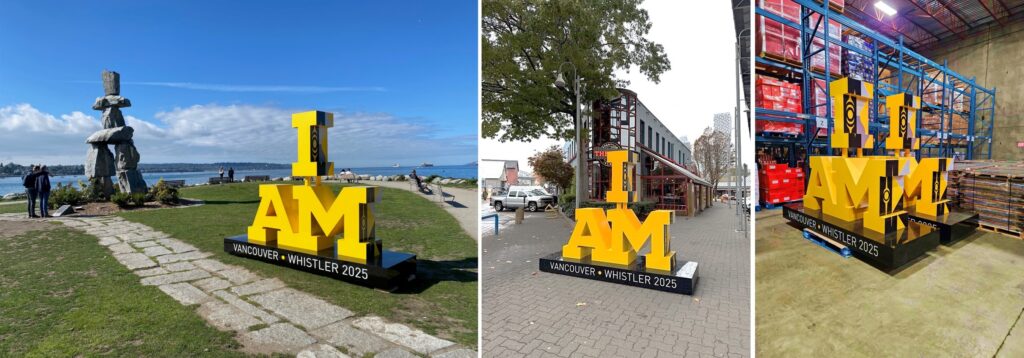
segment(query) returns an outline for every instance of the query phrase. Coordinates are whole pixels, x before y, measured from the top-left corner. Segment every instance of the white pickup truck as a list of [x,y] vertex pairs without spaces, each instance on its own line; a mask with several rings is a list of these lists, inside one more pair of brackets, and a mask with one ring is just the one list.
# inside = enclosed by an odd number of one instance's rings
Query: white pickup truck
[[493,195],[490,200],[490,204],[495,210],[500,212],[507,208],[509,209],[524,208],[529,211],[534,212],[544,208],[548,205],[557,205],[557,197],[548,193],[540,187],[534,186],[511,186],[506,192]]

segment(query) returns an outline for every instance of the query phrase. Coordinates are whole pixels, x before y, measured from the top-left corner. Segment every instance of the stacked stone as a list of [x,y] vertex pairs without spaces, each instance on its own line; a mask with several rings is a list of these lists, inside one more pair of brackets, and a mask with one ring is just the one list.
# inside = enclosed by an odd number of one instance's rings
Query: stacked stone
[[[114,192],[111,176],[117,174],[119,190],[124,193],[144,193],[148,190],[146,184],[137,168],[140,157],[132,139],[134,129],[126,124],[120,108],[130,107],[131,103],[127,98],[120,96],[119,73],[103,70],[102,77],[105,95],[96,99],[92,109],[102,111],[101,119],[104,129],[96,132],[85,141],[91,145],[85,165],[85,174],[90,180],[95,179],[102,189],[103,193],[108,196]],[[109,148],[110,143],[115,146],[116,160],[114,155]]]

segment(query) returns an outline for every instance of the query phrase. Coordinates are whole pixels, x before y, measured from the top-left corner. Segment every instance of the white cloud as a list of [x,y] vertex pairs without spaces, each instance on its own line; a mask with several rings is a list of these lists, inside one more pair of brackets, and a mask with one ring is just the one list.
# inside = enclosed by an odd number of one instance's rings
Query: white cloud
[[311,93],[346,92],[382,92],[387,90],[382,87],[349,87],[315,86],[277,85],[239,85],[198,83],[185,82],[124,82],[129,84],[200,90],[204,90],[226,92],[288,92]]
[[[295,160],[296,130],[291,127],[291,114],[300,110],[267,106],[210,104],[193,106],[156,113],[152,122],[126,115],[126,122],[135,129],[134,137],[144,163],[247,161],[288,163]],[[472,136],[451,137],[443,135],[429,125],[416,121],[397,118],[387,114],[335,113],[335,127],[329,129],[331,160],[341,167],[384,166],[394,163],[413,164],[428,161],[440,164],[462,164],[476,159],[476,138]],[[84,141],[85,137],[101,127],[98,118],[76,112],[58,117],[42,112],[26,103],[0,108],[0,161],[65,164],[81,163],[88,148]]]

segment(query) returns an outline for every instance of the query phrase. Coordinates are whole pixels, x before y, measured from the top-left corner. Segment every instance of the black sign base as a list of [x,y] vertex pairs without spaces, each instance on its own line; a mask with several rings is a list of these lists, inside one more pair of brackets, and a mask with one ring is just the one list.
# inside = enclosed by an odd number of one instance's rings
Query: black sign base
[[884,234],[864,229],[862,222],[850,222],[825,215],[818,210],[806,209],[801,202],[783,205],[783,216],[802,230],[806,228],[847,246],[855,257],[885,272],[889,272],[897,269],[937,247],[940,241],[939,231],[930,226],[909,220],[906,228],[894,233]]
[[314,254],[309,254],[281,248],[273,244],[267,245],[249,243],[245,234],[224,239],[224,250],[230,254],[329,277],[356,284],[391,291],[406,283],[415,280],[417,256],[413,254],[388,251],[383,251],[380,260],[372,263],[362,264],[339,260],[333,248]]
[[940,231],[940,240],[943,245],[952,245],[971,234],[977,226],[979,214],[971,212],[957,210],[953,210],[940,217],[910,212],[908,216],[910,221],[917,222],[931,227]]
[[686,295],[693,295],[698,279],[698,264],[694,262],[685,262],[673,273],[658,273],[645,270],[644,257],[639,257],[633,267],[619,268],[595,264],[589,261],[582,262],[563,258],[560,251],[539,259],[540,271],[620,284]]

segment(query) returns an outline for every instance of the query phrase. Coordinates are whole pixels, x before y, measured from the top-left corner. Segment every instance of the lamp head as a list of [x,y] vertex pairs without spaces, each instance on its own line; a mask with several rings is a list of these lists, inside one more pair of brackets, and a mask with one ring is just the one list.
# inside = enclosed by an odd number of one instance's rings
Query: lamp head
[[555,84],[558,88],[564,88],[566,85],[566,83],[562,73],[558,73],[556,77]]

